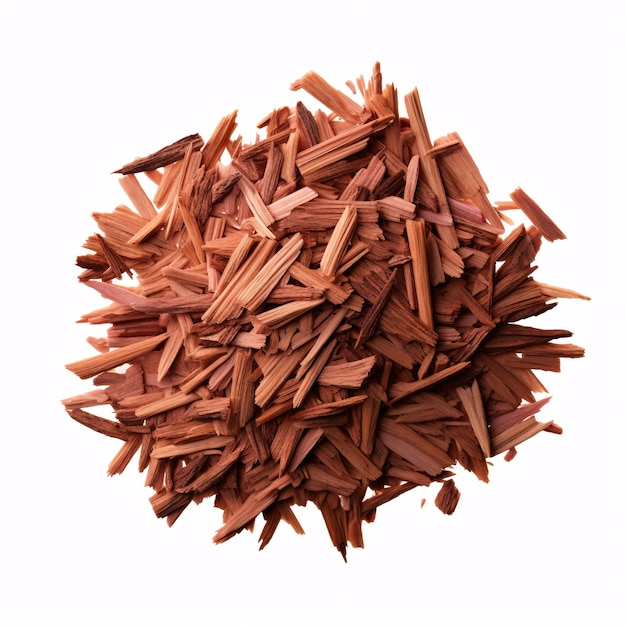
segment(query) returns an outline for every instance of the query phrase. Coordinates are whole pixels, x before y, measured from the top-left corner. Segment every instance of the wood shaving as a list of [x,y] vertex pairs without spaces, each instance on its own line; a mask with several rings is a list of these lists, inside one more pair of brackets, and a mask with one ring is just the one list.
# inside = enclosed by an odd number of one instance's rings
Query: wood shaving
[[[583,357],[582,347],[556,341],[572,336],[570,331],[538,329],[520,322],[554,308],[557,298],[588,298],[573,291],[541,284],[532,276],[541,243],[566,237],[536,202],[518,188],[506,202],[491,203],[486,184],[457,132],[431,142],[417,88],[405,95],[406,116],[399,112],[397,89],[384,83],[377,63],[368,82],[361,76],[348,96],[312,71],[294,82],[291,89],[308,91],[322,106],[311,112],[302,102],[272,110],[258,126],[266,135],[249,144],[234,135],[237,111],[223,117],[207,142],[193,134],[115,170],[130,204],[93,215],[100,232],[88,238],[78,262],[81,283],[98,291],[109,304],[80,318],[80,322],[107,327],[106,338],[90,341],[100,352],[66,365],[80,379],[92,378],[97,389],[62,401],[72,419],[124,444],[109,466],[110,475],[124,471],[134,456],[154,493],[150,499],[156,515],[173,524],[189,504],[210,500],[223,512],[223,524],[213,539],[221,543],[264,519],[259,541],[264,549],[282,520],[303,534],[293,508],[311,503],[320,510],[333,544],[346,559],[347,546],[363,547],[362,522],[372,522],[378,507],[416,487],[439,483],[436,507],[451,515],[461,496],[451,476],[458,466],[488,481],[488,459],[501,454],[511,461],[522,442],[543,431],[561,433],[560,426],[534,417],[549,399],[534,370],[558,371],[560,359]],[[506,227],[518,208],[530,223]],[[85,408],[110,407],[106,418]]]

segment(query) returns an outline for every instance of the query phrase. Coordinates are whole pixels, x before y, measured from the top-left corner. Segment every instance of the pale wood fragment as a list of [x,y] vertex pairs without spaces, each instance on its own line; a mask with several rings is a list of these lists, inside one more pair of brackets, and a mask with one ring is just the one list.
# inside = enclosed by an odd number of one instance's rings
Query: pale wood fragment
[[359,389],[363,385],[364,381],[369,375],[376,362],[376,357],[372,355],[356,361],[351,361],[344,363],[330,364],[325,367],[320,374],[317,380],[319,384],[351,389]]
[[286,218],[296,208],[304,205],[311,200],[318,197],[318,193],[314,190],[308,187],[303,187],[267,205],[267,209],[272,216],[274,220],[280,220]]
[[135,410],[136,417],[142,419],[180,407],[187,405],[200,397],[195,393],[190,393],[178,392],[169,396],[144,404]]
[[241,176],[237,183],[242,191],[250,209],[258,221],[259,229],[260,234],[271,239],[275,239],[275,234],[268,228],[273,224],[275,220],[259,193],[251,182],[245,176]]
[[157,212],[152,202],[145,192],[134,174],[129,174],[119,179],[120,184],[139,213],[139,214],[148,219],[155,217]]
[[242,285],[243,288],[237,300],[245,307],[251,311],[255,311],[266,300],[270,293],[289,269],[298,256],[302,247],[303,241],[301,234],[296,234],[288,240],[276,254],[268,260],[260,270],[255,275],[251,275],[247,285]]
[[89,378],[95,375],[122,365],[139,357],[151,351],[168,338],[167,332],[159,335],[135,342],[128,346],[109,352],[80,360],[66,365],[66,368],[71,371],[82,379]]
[[297,80],[292,83],[291,88],[293,90],[303,89],[344,119],[355,124],[362,122],[365,114],[364,108],[360,105],[338,90],[334,88],[318,74],[314,71],[310,71]]
[[351,205],[346,207],[333,231],[330,239],[327,244],[319,266],[322,274],[329,277],[334,276],[337,272],[341,260],[353,236],[357,223],[357,211],[355,207]]
[[206,170],[213,168],[218,162],[227,146],[230,139],[237,125],[236,120],[238,111],[233,111],[232,113],[222,118],[214,130],[211,136],[202,149],[202,163]]

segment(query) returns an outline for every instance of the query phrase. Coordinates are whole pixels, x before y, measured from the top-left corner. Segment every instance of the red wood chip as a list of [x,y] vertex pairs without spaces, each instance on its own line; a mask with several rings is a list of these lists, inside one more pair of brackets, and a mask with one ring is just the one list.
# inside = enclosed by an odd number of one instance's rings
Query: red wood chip
[[[118,169],[130,205],[93,215],[100,232],[86,239],[87,254],[78,257],[79,279],[109,301],[107,306],[83,316],[80,321],[107,327],[106,338],[92,343],[100,352],[66,366],[82,379],[92,378],[96,389],[63,401],[69,415],[89,428],[124,442],[109,466],[110,475],[122,472],[134,456],[154,493],[151,500],[156,515],[172,524],[190,503],[211,499],[223,512],[223,525],[213,540],[223,542],[263,518],[261,549],[269,542],[281,519],[302,534],[293,507],[311,502],[319,508],[333,543],[345,558],[347,545],[363,547],[362,521],[373,521],[377,507],[415,487],[441,483],[435,503],[446,515],[453,512],[461,495],[451,478],[455,464],[488,481],[488,459],[504,453],[511,460],[523,441],[542,431],[562,432],[552,421],[540,422],[534,416],[549,399],[534,370],[558,371],[560,359],[584,356],[581,347],[555,341],[572,336],[569,331],[537,329],[520,322],[554,308],[557,298],[586,296],[537,282],[532,276],[539,245],[565,235],[524,191],[515,189],[509,202],[492,205],[486,185],[462,140],[455,132],[431,143],[417,89],[405,96],[406,116],[400,116],[396,88],[384,84],[377,63],[370,81],[356,80],[362,103],[336,89],[311,71],[291,86],[309,92],[326,110],[309,111],[302,102],[273,110],[259,125],[265,136],[248,145],[234,136],[236,112],[223,118],[208,141],[193,134]],[[504,209],[531,222],[505,228]],[[108,404],[113,417],[104,418],[84,409]]]

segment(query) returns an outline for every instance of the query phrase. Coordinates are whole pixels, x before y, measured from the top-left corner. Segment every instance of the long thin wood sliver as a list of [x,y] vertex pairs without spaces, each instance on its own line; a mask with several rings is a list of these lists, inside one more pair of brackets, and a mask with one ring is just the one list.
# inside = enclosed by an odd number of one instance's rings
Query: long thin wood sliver
[[433,330],[434,326],[428,267],[425,228],[425,224],[422,219],[406,221],[406,230],[410,253],[411,253],[413,276],[415,286],[419,319],[429,328]]
[[180,444],[172,444],[155,447],[151,453],[151,457],[157,459],[172,458],[178,456],[185,456],[191,454],[208,450],[223,448],[227,443],[231,443],[234,439],[233,437],[223,436],[216,436]]
[[445,379],[458,373],[470,364],[470,362],[460,362],[436,373],[430,376],[425,377],[413,383],[403,385],[401,391],[395,395],[390,399],[389,404],[392,405],[416,392],[426,389],[431,386],[440,382]]
[[235,512],[215,535],[213,539],[217,544],[228,538],[231,533],[235,532],[249,521],[254,518],[276,500],[280,490],[285,488],[291,481],[291,477],[287,473],[275,480],[261,492],[251,494],[236,512]]
[[139,158],[113,172],[123,174],[132,174],[152,170],[169,165],[179,160],[184,154],[189,144],[198,150],[203,144],[203,140],[199,134],[194,134],[185,137],[145,157]]
[[259,222],[260,230],[262,235],[271,239],[275,239],[275,234],[268,228],[274,223],[275,219],[256,189],[246,177],[242,176],[237,183],[241,189],[248,203],[250,209]]
[[92,414],[78,408],[68,409],[68,414],[75,420],[93,430],[107,436],[117,438],[123,440],[127,440],[130,434],[122,424]]
[[370,338],[377,328],[380,317],[387,302],[399,269],[395,268],[394,269],[384,285],[369,311],[365,316],[354,347],[358,347],[366,342]]
[[84,380],[102,372],[110,370],[116,367],[133,360],[151,351],[168,338],[167,332],[162,334],[139,341],[125,347],[119,348],[115,350],[67,364],[66,368]]
[[300,420],[311,419],[322,416],[332,415],[342,411],[346,408],[362,403],[368,397],[365,395],[357,395],[355,396],[332,402],[325,403],[308,409],[305,409],[294,414],[294,418]]
[[188,404],[199,398],[198,394],[179,392],[168,397],[160,399],[145,405],[137,409],[135,412],[136,418],[145,418],[177,408]]
[[347,312],[345,309],[339,309],[330,317],[324,328],[307,354],[300,364],[300,367],[295,378],[301,379],[325,344],[340,325]]
[[337,340],[331,340],[316,357],[313,363],[301,380],[298,389],[293,398],[293,407],[298,408],[302,403],[329,359],[335,350],[337,344]]
[[286,303],[258,314],[254,318],[259,322],[262,327],[267,327],[274,329],[284,325],[303,314],[323,303],[326,300],[323,298],[311,300],[298,300]]

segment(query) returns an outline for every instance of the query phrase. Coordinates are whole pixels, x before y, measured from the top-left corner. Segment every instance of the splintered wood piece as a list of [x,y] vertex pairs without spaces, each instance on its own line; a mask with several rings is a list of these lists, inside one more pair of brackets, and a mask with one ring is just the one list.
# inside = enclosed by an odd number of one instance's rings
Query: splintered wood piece
[[163,398],[148,403],[135,410],[135,416],[140,419],[144,419],[176,408],[184,406],[199,398],[198,394],[179,392]]
[[[123,440],[127,440],[130,434],[124,426],[120,423],[97,416],[87,412],[79,408],[68,408],[67,411],[71,418],[93,430],[107,436]],[[69,405],[66,401],[66,407]]]
[[[423,173],[427,184],[434,194],[437,206],[437,211],[445,215],[450,213],[446,194],[437,164],[433,157],[428,154],[432,145],[421,104],[420,96],[417,89],[414,89],[404,97],[411,129],[415,138],[417,154],[420,159],[420,169]],[[438,231],[442,239],[452,248],[458,247],[458,241],[453,226],[438,226]]]
[[[234,273],[232,277],[207,310],[202,317],[205,324],[220,324],[230,319],[238,318],[244,308],[240,301],[239,295],[241,290],[249,286],[252,279],[259,274],[271,256],[276,244],[275,240],[269,239],[262,239],[247,259]],[[242,246],[248,248],[247,242]],[[222,285],[221,280],[218,289]]]
[[372,305],[368,312],[364,317],[362,325],[354,347],[356,347],[368,341],[378,327],[378,323],[389,298],[398,271],[395,267],[376,298],[372,303]]
[[252,183],[243,175],[238,181],[238,185],[242,191],[250,209],[255,217],[257,218],[260,229],[260,233],[269,238],[274,239],[275,235],[268,227],[275,222],[274,217],[267,207],[260,195]]
[[162,352],[157,371],[157,382],[161,382],[168,373],[184,342],[184,331],[176,317],[171,317],[168,321],[167,327],[168,333],[168,337],[166,341]]
[[107,472],[110,476],[122,473],[126,468],[139,449],[142,444],[142,435],[134,434],[130,434],[128,438],[114,457],[109,464]]
[[322,169],[343,159],[358,153],[366,147],[370,136],[383,130],[393,121],[393,115],[373,120],[364,124],[353,127],[338,134],[327,140],[300,152],[296,158],[296,164],[301,173],[305,178]]
[[267,205],[267,209],[275,221],[283,219],[290,215],[293,210],[318,197],[318,193],[309,187],[303,187]]
[[257,385],[255,395],[255,402],[260,408],[265,408],[274,395],[276,395],[284,383],[291,375],[299,363],[306,349],[306,346],[287,354],[282,354],[274,355],[267,360],[266,367],[263,378]]
[[419,318],[427,327],[433,329],[434,327],[428,267],[428,258],[426,240],[425,222],[422,219],[406,221],[406,228],[408,243],[412,261],[413,278],[416,292],[416,299]]
[[328,277],[335,276],[341,260],[353,236],[357,223],[357,208],[350,204],[343,212],[325,248],[325,250],[319,265],[321,273]]
[[392,397],[389,404],[393,404],[417,392],[428,388],[458,373],[470,364],[470,362],[461,362],[441,370],[434,374],[411,383],[398,383],[392,387],[391,392]]
[[272,329],[276,329],[287,324],[307,312],[321,304],[326,300],[323,298],[315,299],[295,300],[265,311],[255,316],[255,318],[262,328],[265,327]]
[[542,294],[550,299],[565,298],[573,298],[587,300],[591,299],[587,296],[570,289],[552,286],[541,283],[537,283]]
[[278,252],[270,259],[265,264],[257,274],[252,276],[247,286],[245,286],[239,296],[239,301],[243,306],[251,311],[255,311],[266,300],[273,289],[278,283],[299,255],[303,242],[301,234],[296,234],[288,240]]
[[319,353],[323,348],[326,343],[332,336],[342,322],[348,310],[342,308],[334,312],[320,327],[318,337],[300,364],[296,378],[301,379]]
[[420,159],[418,154],[416,154],[411,157],[407,166],[405,187],[403,194],[403,199],[407,202],[413,202],[415,198],[415,195],[418,183],[419,173]]
[[335,350],[337,344],[337,340],[331,340],[321,351],[317,356],[312,364],[306,373],[302,378],[298,389],[293,398],[293,408],[298,408],[306,398],[311,388],[324,368],[327,362]]
[[376,363],[376,356],[373,355],[360,360],[327,365],[320,374],[317,380],[320,385],[325,385],[353,389],[360,389]]
[[443,482],[442,486],[435,499],[435,505],[444,513],[449,515],[454,512],[458,504],[460,497],[460,493],[452,479],[450,479]]
[[477,438],[485,457],[491,457],[489,431],[488,433],[487,422],[484,410],[484,406],[478,383],[475,379],[470,387],[461,386],[457,387],[457,391],[473,430]]
[[[581,293],[534,280],[541,242],[565,238],[562,232],[524,191],[515,189],[509,202],[491,203],[486,182],[457,132],[432,141],[417,88],[405,95],[405,117],[394,85],[385,85],[377,62],[370,78],[358,77],[345,95],[313,71],[292,83],[318,100],[322,107],[279,106],[261,118],[253,142],[235,137],[237,110],[221,119],[207,142],[193,134],[120,168],[120,184],[129,204],[92,215],[99,231],[87,238],[77,262],[80,282],[99,293],[108,303],[77,320],[104,329],[102,336],[86,339],[96,354],[65,366],[82,379],[93,378],[94,389],[62,400],[69,417],[93,431],[120,440],[120,448],[108,466],[109,475],[123,472],[135,457],[150,490],[153,513],[172,525],[190,504],[210,500],[223,516],[213,540],[220,544],[264,519],[258,543],[264,550],[283,521],[299,535],[304,532],[293,510],[309,503],[320,511],[332,543],[345,559],[348,546],[364,547],[363,522],[372,523],[380,506],[413,489],[438,484],[435,505],[448,516],[458,507],[460,493],[452,478],[458,465],[488,483],[491,457],[512,461],[524,441],[542,432],[561,434],[564,430],[548,418],[542,423],[535,418],[550,399],[536,371],[560,372],[561,359],[584,357],[584,348],[559,341],[573,336],[568,330],[534,328],[519,322],[552,310],[562,298],[589,300]],[[111,412],[106,418],[86,411],[90,407]],[[530,225],[513,223],[520,209]]]
[[139,214],[148,219],[151,219],[156,216],[157,212],[152,202],[137,179],[132,173],[128,173],[127,175],[120,178],[120,184],[139,213]]
[[512,411],[503,414],[499,414],[491,418],[489,426],[489,432],[491,437],[497,436],[513,425],[518,423],[526,418],[534,416],[550,400],[549,396],[538,401],[521,405]]
[[221,543],[229,538],[271,505],[277,499],[279,492],[291,482],[291,477],[287,474],[276,479],[260,492],[251,494],[240,507],[225,523],[222,527],[215,535],[213,539],[215,543]]
[[319,417],[333,415],[342,412],[346,407],[350,407],[363,402],[368,397],[364,395],[359,395],[340,400],[321,404],[311,408],[300,411],[294,414],[294,418],[301,420],[313,419]]
[[232,113],[223,117],[214,130],[211,136],[202,149],[202,163],[207,171],[215,167],[227,147],[231,137],[237,125],[236,120],[238,111],[233,111]]
[[448,197],[458,200],[472,201],[481,212],[486,220],[500,232],[504,232],[504,227],[501,219],[497,211],[487,199],[488,188],[468,150],[465,146],[458,133],[451,133],[445,137],[436,140],[429,154],[436,157],[445,190]]
[[194,134],[185,137],[145,157],[139,158],[113,172],[125,175],[148,171],[167,166],[178,161],[182,158],[191,143],[194,150],[199,150],[204,143],[199,134]]
[[150,456],[155,459],[173,458],[180,456],[186,456],[194,453],[223,448],[227,444],[232,442],[235,438],[227,436],[215,436],[184,443],[176,444],[157,445],[153,449]]
[[564,234],[534,200],[520,188],[516,188],[510,195],[516,206],[522,210],[525,214],[537,228],[545,239],[552,241],[567,238]]
[[347,121],[356,124],[363,122],[365,111],[363,106],[359,105],[343,93],[333,87],[318,74],[314,71],[310,71],[297,80],[292,83],[291,88],[293,90],[303,89],[335,113]]
[[524,441],[542,431],[547,429],[552,425],[551,421],[546,423],[538,422],[533,416],[516,423],[497,435],[491,438],[491,442],[492,454],[495,456],[517,446]]
[[78,376],[82,379],[90,378],[98,374],[135,360],[143,355],[152,351],[169,337],[167,333],[162,334],[144,339],[133,343],[130,345],[115,350],[67,364],[66,368]]

